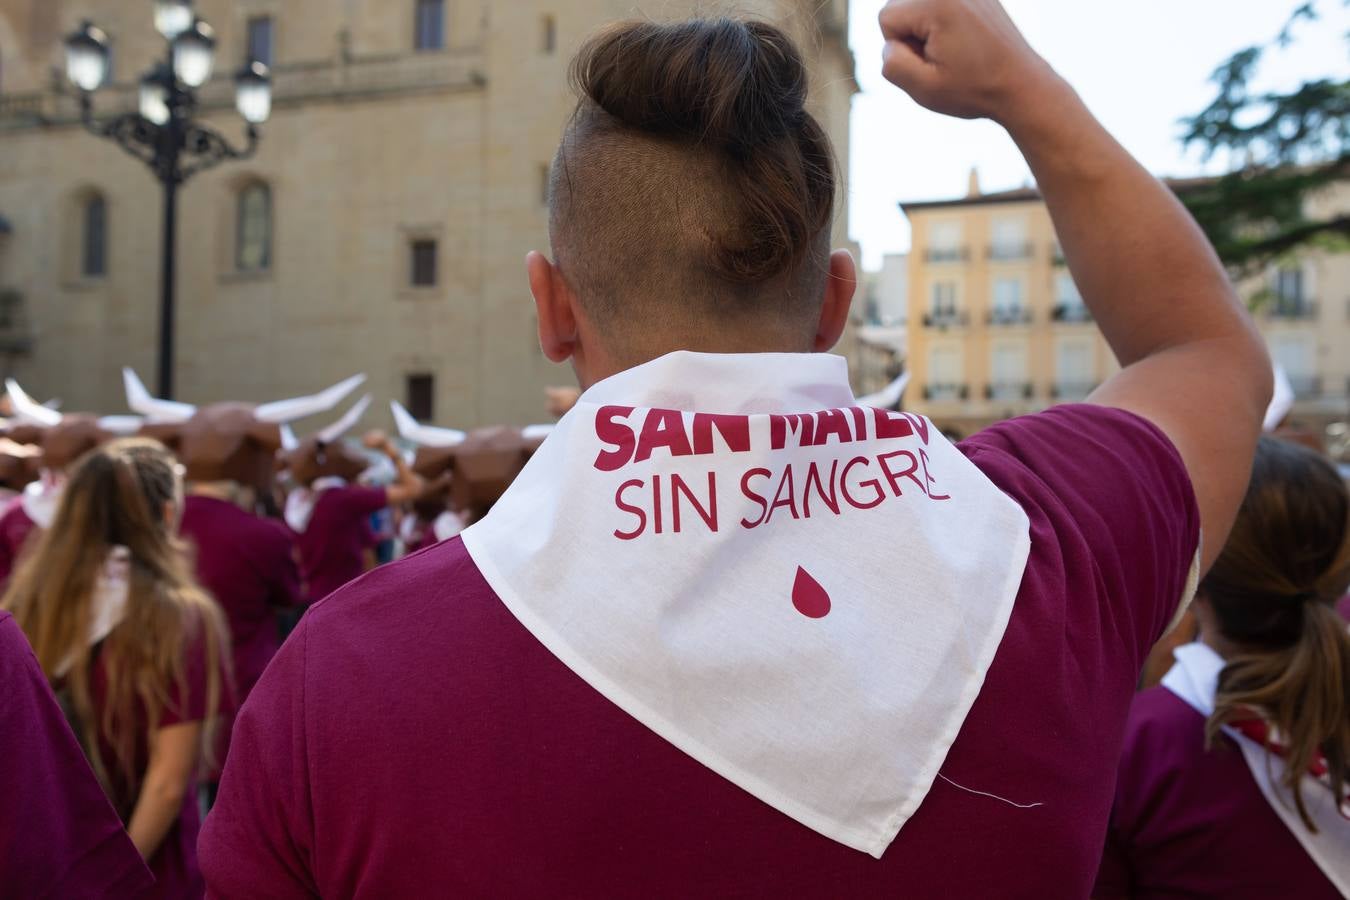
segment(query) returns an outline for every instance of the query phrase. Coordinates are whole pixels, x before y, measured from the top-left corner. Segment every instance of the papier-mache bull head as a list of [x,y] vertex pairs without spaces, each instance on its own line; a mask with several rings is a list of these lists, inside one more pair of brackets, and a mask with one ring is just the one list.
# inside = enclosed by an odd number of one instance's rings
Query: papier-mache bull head
[[17,492],[40,477],[42,452],[39,446],[29,443],[20,443],[7,437],[0,437],[0,489]]
[[450,471],[449,506],[469,511],[474,519],[485,513],[507,489],[552,429],[550,425],[530,426],[524,429],[505,426],[488,427],[468,432],[420,424],[397,402],[390,403],[400,436],[418,446],[412,469],[424,478],[434,481]]
[[157,438],[172,448],[186,469],[186,477],[193,481],[232,481],[262,490],[269,485],[275,471],[277,451],[283,449],[288,422],[333,409],[365,380],[365,374],[356,375],[316,394],[257,405],[239,402],[222,402],[198,408],[191,404],[153,398],[132,369],[123,369],[128,406],[146,418],[141,433]]
[[371,396],[366,394],[338,420],[315,434],[301,441],[287,428],[283,428],[283,460],[297,484],[309,485],[321,477],[338,477],[352,482],[371,465],[368,458],[343,446],[341,440],[357,423],[370,405]]
[[11,378],[5,382],[13,413],[15,426],[9,430],[11,439],[21,443],[32,443],[41,447],[40,466],[49,470],[60,471],[97,446],[116,437],[136,434],[145,422],[140,416],[102,416],[84,413],[64,413],[40,404],[32,398]]

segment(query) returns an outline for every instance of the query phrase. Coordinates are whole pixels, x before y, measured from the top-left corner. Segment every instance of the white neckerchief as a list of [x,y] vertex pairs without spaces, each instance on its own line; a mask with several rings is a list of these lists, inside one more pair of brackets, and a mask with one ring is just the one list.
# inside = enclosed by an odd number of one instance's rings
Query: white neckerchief
[[586,390],[486,518],[462,532],[464,543],[481,573],[508,609],[559,659],[603,695],[687,754],[793,819],[840,843],[879,857],[923,800],[977,695],[1006,628],[1030,549],[1027,515],[923,418],[855,407],[843,358],[819,354],[702,354],[678,352],[612,377]]
[[[83,649],[93,647],[109,635],[123,619],[129,594],[130,556],[128,547],[116,546],[111,549],[98,575],[90,601],[89,618],[89,628]],[[54,674],[59,677],[69,670],[80,650],[72,650],[57,667]]]
[[40,480],[32,482],[25,486],[21,501],[24,512],[37,527],[44,530],[50,527],[59,504],[63,488],[63,481],[45,474]]
[[338,476],[326,476],[315,479],[308,487],[297,487],[288,494],[284,512],[285,521],[297,533],[303,533],[307,528],[318,500],[323,492],[334,487],[341,487],[347,484],[346,480]]
[[[1317,834],[1312,833],[1299,817],[1293,798],[1283,786],[1284,760],[1234,729],[1226,726],[1221,730],[1237,743],[1249,768],[1265,799],[1320,869],[1341,893],[1350,896],[1350,823],[1337,808],[1336,798],[1318,778],[1306,773],[1302,783],[1302,796],[1308,815],[1317,827]],[[1162,685],[1207,718],[1213,714],[1218,678],[1225,665],[1224,659],[1208,645],[1197,642],[1178,647],[1174,652],[1175,664],[1163,678]]]

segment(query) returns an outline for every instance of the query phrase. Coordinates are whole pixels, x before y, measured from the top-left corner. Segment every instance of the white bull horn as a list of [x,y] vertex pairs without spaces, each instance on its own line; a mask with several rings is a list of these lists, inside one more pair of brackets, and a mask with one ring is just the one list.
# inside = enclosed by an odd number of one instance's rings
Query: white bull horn
[[115,415],[99,417],[97,425],[105,431],[121,436],[128,436],[135,435],[146,421],[142,416]]
[[556,426],[553,424],[536,424],[527,426],[522,429],[522,437],[527,440],[541,440],[545,439],[552,433]]
[[467,435],[464,431],[421,424],[397,401],[391,401],[391,410],[401,437],[418,445],[436,448],[450,448],[458,445],[466,439]]
[[1268,433],[1276,430],[1293,408],[1295,400],[1295,393],[1287,372],[1282,365],[1275,364],[1273,373],[1274,383],[1272,398],[1265,414],[1263,424],[1263,430]]
[[306,417],[317,413],[329,411],[337,405],[366,380],[366,374],[358,374],[316,394],[258,405],[255,410],[255,416],[261,421],[278,424]]
[[127,404],[132,411],[147,417],[149,421],[156,423],[184,423],[196,413],[196,407],[192,404],[154,398],[131,367],[124,367],[122,371]]
[[909,371],[905,371],[879,391],[856,399],[856,405],[888,409],[895,407],[900,401],[904,391],[911,377]]
[[338,420],[320,431],[316,436],[319,441],[326,444],[330,444],[337,441],[359,421],[371,403],[371,395],[365,395],[355,404]]
[[5,383],[7,392],[10,398],[15,417],[26,423],[49,427],[59,424],[64,416],[58,411],[45,407],[34,400],[12,379],[6,379]]
[[280,427],[281,448],[286,451],[292,451],[298,448],[301,443],[290,426],[284,423]]

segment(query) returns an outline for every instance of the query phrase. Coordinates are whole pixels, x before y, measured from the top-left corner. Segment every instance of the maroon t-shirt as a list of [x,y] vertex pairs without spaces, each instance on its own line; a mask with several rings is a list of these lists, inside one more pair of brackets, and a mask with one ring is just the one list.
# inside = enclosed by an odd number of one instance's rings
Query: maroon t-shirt
[[724,780],[624,713],[557,660],[502,606],[457,537],[377,570],[312,608],[275,659],[241,713],[216,806],[202,831],[201,853],[210,893],[216,897],[397,896],[852,896],[1073,898],[1087,896],[1100,861],[1125,718],[1144,658],[1175,612],[1197,544],[1199,513],[1178,453],[1155,427],[1125,412],[1077,405],[994,426],[961,445],[967,456],[1026,510],[1031,522],[1031,555],[1001,648],[930,793],[880,861],[827,839]]
[[281,522],[257,517],[222,499],[196,495],[186,498],[180,530],[195,548],[196,573],[201,584],[213,595],[228,617],[233,644],[234,679],[240,701],[245,699],[280,645],[275,609],[299,604],[302,598],[292,533]]
[[307,526],[296,538],[302,575],[309,599],[313,601],[321,599],[365,572],[365,551],[376,543],[369,522],[370,515],[388,505],[386,489],[348,485],[329,488],[319,494]]
[[22,495],[9,500],[0,516],[0,586],[7,582],[15,568],[28,540],[37,527],[23,507]]
[[1229,900],[1267,900],[1273,898],[1332,900],[1340,895],[1263,796],[1236,743],[1222,734],[1209,751],[1204,748],[1205,717],[1166,688],[1156,687],[1138,694],[1130,711],[1107,844],[1094,895],[1099,900],[1169,900],[1173,898],[1211,897]]
[[[180,900],[203,896],[204,885],[197,858],[196,845],[201,823],[195,773],[186,790],[180,815],[148,862],[155,879],[155,886],[144,897]],[[177,724],[201,721],[206,717],[208,699],[206,647],[203,639],[194,636],[184,647],[184,677],[181,683],[166,685],[167,700],[156,728],[162,728]],[[139,707],[132,758],[132,772],[128,774],[115,768],[115,750],[100,733],[100,756],[109,770],[114,804],[124,821],[129,822],[149,763],[148,718],[144,707]],[[100,653],[91,672],[91,692],[94,714],[102,719],[109,682],[108,660]]]
[[0,898],[83,898],[134,897],[151,885],[152,878],[86,760],[24,636],[9,613],[0,611]]

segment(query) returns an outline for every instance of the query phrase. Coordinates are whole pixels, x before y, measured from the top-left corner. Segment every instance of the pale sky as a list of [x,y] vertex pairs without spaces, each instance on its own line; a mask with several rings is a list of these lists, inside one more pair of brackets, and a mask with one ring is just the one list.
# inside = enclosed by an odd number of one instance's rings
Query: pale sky
[[[1005,6],[1034,47],[1064,75],[1117,138],[1152,171],[1166,175],[1186,175],[1215,170],[1216,162],[1204,167],[1198,151],[1182,152],[1178,119],[1202,110],[1215,95],[1207,77],[1235,50],[1274,38],[1299,0],[1004,0]],[[861,92],[853,98],[849,232],[863,246],[864,268],[877,269],[884,253],[907,251],[911,235],[896,202],[964,196],[969,169],[977,166],[984,191],[1014,188],[1030,181],[1029,171],[1007,135],[990,122],[968,122],[940,117],[921,108],[880,76],[881,39],[876,19],[883,0],[851,0],[851,40]],[[1292,46],[1266,54],[1256,86],[1267,88],[1293,87],[1308,77],[1348,76],[1350,65],[1345,35],[1350,32],[1350,10],[1339,0],[1320,0],[1321,21],[1300,23]]]

